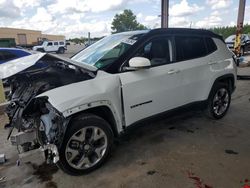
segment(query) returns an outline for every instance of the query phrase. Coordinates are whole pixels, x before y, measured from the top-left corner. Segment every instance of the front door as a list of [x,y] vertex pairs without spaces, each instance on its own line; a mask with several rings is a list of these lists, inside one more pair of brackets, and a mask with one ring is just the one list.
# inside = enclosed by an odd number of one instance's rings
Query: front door
[[53,42],[48,42],[46,47],[46,51],[49,52],[53,52],[54,51],[54,47]]
[[121,73],[120,76],[122,88],[124,103],[124,108],[126,127],[140,120],[165,111],[175,108],[181,105],[180,102],[183,96],[181,85],[182,78],[177,64],[173,63],[173,47],[172,38],[166,36],[164,37],[160,37],[153,39],[144,45],[135,55],[137,57],[145,57],[149,59],[151,63],[151,67],[147,69],[140,70]]

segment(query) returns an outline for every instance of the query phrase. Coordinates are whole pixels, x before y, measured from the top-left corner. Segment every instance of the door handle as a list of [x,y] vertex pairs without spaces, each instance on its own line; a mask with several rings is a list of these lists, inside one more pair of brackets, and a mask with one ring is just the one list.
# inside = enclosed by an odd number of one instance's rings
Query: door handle
[[207,64],[210,65],[217,64],[219,63],[215,61],[211,61]]
[[179,71],[181,70],[177,70],[173,69],[174,70],[170,70],[169,69],[168,74],[173,74],[181,72]]

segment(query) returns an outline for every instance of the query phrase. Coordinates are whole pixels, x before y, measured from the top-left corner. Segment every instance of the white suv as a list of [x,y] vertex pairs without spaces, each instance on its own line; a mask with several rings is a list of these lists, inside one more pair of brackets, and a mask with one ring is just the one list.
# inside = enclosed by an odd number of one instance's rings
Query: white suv
[[24,152],[31,152],[40,151],[37,146],[43,149],[48,162],[54,162],[65,172],[74,175],[87,173],[97,168],[107,159],[110,154],[114,138],[118,137],[131,126],[150,117],[187,106],[191,106],[199,104],[200,108],[204,108],[209,118],[220,119],[225,115],[230,105],[231,95],[235,88],[236,76],[236,67],[233,55],[228,49],[221,37],[209,31],[192,29],[157,29],[153,30],[125,32],[108,36],[85,49],[69,59],[49,54],[40,53],[29,56],[0,65],[0,76],[4,78],[11,77],[12,100],[6,111],[10,120],[9,126],[19,130],[18,134],[11,136],[11,140],[14,145],[22,146]]
[[35,46],[31,49],[35,51],[46,52],[54,52],[62,54],[67,50],[66,46],[66,42],[64,41],[44,41],[42,44],[42,45]]

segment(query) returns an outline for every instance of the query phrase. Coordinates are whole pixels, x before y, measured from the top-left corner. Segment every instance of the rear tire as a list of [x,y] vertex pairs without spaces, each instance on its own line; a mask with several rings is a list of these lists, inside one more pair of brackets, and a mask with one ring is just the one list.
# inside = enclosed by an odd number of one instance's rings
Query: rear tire
[[72,123],[70,123],[69,128],[66,132],[61,148],[59,150],[60,159],[57,165],[61,169],[66,173],[72,175],[82,175],[90,172],[98,168],[107,160],[110,155],[113,143],[113,133],[111,129],[109,124],[103,119],[98,116],[91,114],[85,114],[84,116],[74,119]]
[[229,108],[231,101],[231,93],[228,84],[221,83],[217,83],[212,89],[212,90],[209,96],[206,111],[206,115],[211,119],[219,119],[223,118],[226,114]]
[[61,48],[58,49],[58,53],[60,54],[64,54],[65,50],[65,49],[61,47]]

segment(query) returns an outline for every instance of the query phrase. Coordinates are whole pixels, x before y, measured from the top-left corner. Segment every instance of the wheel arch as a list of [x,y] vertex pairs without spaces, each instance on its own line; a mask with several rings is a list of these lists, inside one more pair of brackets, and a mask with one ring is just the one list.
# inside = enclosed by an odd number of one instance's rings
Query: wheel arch
[[58,50],[63,49],[64,50],[66,49],[62,46],[61,45],[58,49]]
[[215,80],[210,90],[209,96],[207,97],[209,98],[212,91],[214,87],[217,83],[224,83],[228,85],[229,87],[230,93],[232,93],[234,91],[235,87],[235,79],[233,74],[228,74],[221,76],[215,79]]
[[116,119],[112,111],[108,106],[102,105],[101,106],[97,106],[90,108],[84,110],[74,114],[70,116],[69,124],[77,118],[84,115],[85,114],[93,114],[102,118],[109,123],[110,127],[113,132],[114,136],[117,137],[119,136],[119,132],[118,132]]
[[37,48],[36,52],[37,51],[42,52],[45,52],[44,48]]

